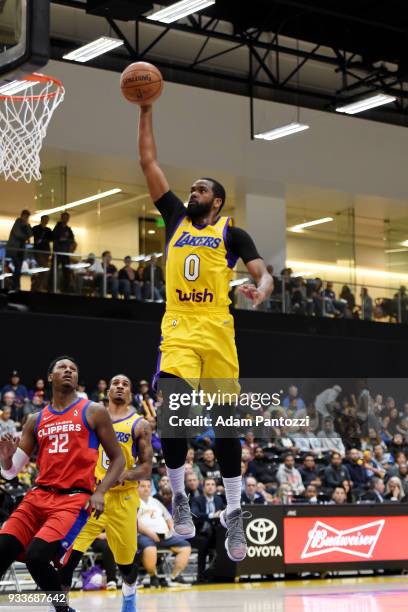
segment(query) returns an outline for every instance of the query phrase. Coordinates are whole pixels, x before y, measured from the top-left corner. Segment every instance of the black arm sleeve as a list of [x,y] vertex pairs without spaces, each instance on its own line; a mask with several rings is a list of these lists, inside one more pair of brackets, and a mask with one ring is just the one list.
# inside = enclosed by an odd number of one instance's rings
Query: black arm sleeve
[[155,202],[155,205],[161,214],[166,227],[166,243],[170,239],[174,232],[181,217],[186,215],[186,209],[183,203],[172,191],[167,191],[159,200]]
[[227,231],[227,237],[226,241],[228,250],[237,257],[242,259],[245,264],[253,260],[261,258],[253,241],[249,234],[245,230],[235,227],[229,227]]

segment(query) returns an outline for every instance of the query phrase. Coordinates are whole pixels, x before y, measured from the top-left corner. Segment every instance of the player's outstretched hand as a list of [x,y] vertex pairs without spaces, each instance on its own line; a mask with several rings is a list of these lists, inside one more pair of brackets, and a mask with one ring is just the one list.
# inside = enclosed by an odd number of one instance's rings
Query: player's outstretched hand
[[91,497],[90,499],[90,503],[91,507],[94,512],[94,515],[97,520],[102,513],[103,513],[104,509],[104,494],[100,492],[96,491],[95,491]]
[[252,305],[254,309],[265,300],[267,296],[265,292],[258,289],[255,285],[251,284],[244,284],[238,287],[239,292],[243,294],[248,299],[252,300],[253,304]]
[[15,452],[19,444],[19,440],[13,436],[9,433],[1,435],[0,442],[0,459],[11,459]]

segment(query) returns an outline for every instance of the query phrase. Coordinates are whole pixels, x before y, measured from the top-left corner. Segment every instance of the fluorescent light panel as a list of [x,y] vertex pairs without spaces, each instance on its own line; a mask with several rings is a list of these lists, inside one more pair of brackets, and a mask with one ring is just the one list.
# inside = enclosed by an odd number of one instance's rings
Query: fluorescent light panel
[[163,23],[171,23],[204,9],[212,5],[214,5],[216,0],[182,0],[165,8],[151,14],[147,18],[154,21],[159,21]]
[[0,95],[14,95],[27,89],[39,83],[39,81],[21,80],[14,80],[0,87]]
[[306,228],[325,223],[331,222],[335,219],[331,217],[324,217],[326,218],[322,218],[315,220],[296,225],[289,228],[288,227],[289,231],[294,232],[302,232],[303,229]]
[[392,102],[396,100],[396,97],[383,94],[379,94],[362,100],[346,105],[338,107],[335,110],[338,112],[349,114],[355,114],[361,112],[387,104]]
[[40,210],[35,211],[35,216],[37,217],[40,215],[48,215],[67,210],[78,206],[105,198],[116,194],[122,192],[122,189],[118,188],[114,188],[105,192],[98,193],[76,201],[50,209]]
[[263,133],[256,134],[255,137],[257,139],[269,140],[267,141],[274,140],[280,138],[302,131],[309,129],[310,126],[306,124],[302,124],[297,122],[294,122],[271,130]]
[[86,62],[98,56],[106,53],[124,44],[124,40],[121,40],[103,36],[90,43],[83,46],[63,56],[64,59],[80,62]]

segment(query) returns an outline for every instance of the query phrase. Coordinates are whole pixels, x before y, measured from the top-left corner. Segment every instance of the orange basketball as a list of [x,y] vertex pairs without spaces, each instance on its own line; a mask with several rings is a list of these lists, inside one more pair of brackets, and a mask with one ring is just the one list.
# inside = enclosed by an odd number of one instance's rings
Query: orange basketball
[[129,65],[123,72],[121,76],[120,85],[122,93],[127,100],[140,105],[151,104],[160,97],[163,89],[163,78],[159,70],[152,64],[145,62],[136,62]]

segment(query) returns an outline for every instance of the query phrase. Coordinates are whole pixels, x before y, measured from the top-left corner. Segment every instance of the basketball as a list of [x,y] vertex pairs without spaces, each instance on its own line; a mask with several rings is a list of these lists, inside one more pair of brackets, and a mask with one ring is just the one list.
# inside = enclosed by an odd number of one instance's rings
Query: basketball
[[147,104],[151,104],[160,97],[163,89],[163,78],[159,70],[152,64],[145,62],[136,62],[129,65],[122,73],[120,83],[122,93],[126,99],[130,102],[141,105]]

